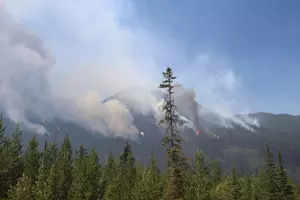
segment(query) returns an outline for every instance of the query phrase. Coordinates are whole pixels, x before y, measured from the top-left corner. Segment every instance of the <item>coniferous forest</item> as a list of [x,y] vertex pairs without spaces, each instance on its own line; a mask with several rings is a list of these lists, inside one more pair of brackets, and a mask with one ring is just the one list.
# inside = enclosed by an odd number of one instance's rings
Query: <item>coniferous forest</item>
[[61,144],[46,141],[40,144],[34,136],[27,144],[23,144],[21,130],[17,127],[13,133],[7,133],[4,125],[0,120],[0,200],[22,200],[123,200],[157,200],[161,199],[168,200],[287,200],[300,199],[300,186],[292,182],[286,171],[284,164],[284,159],[279,152],[275,154],[267,145],[265,149],[265,160],[264,167],[252,173],[242,175],[238,170],[223,171],[216,160],[208,160],[200,150],[196,151],[192,161],[185,158],[182,147],[183,140],[178,129],[179,121],[173,99],[175,77],[171,69],[167,68],[163,75],[163,80],[159,87],[166,91],[163,109],[165,116],[161,123],[166,130],[165,136],[162,143],[166,150],[168,169],[159,169],[153,154],[147,165],[141,165],[135,159],[130,144],[125,142],[123,151],[118,155],[111,154],[107,156],[99,154],[93,149],[86,149],[83,144],[79,149],[73,149],[68,135]]

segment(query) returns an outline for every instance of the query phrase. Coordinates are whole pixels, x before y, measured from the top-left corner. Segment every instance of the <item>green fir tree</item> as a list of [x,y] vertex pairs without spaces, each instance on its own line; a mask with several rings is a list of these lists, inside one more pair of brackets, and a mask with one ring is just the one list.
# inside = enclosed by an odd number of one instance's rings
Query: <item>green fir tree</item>
[[178,129],[178,125],[179,119],[176,110],[174,99],[174,89],[175,85],[174,82],[176,78],[173,74],[172,69],[168,67],[163,74],[164,79],[160,85],[160,88],[165,89],[166,93],[164,101],[163,109],[165,116],[162,122],[166,127],[166,134],[163,140],[163,144],[166,146],[168,159],[168,177],[166,187],[164,192],[165,194],[165,200],[182,200],[184,197],[184,181],[185,177],[184,170],[185,172],[186,163],[182,148],[182,144],[183,140],[179,133]]

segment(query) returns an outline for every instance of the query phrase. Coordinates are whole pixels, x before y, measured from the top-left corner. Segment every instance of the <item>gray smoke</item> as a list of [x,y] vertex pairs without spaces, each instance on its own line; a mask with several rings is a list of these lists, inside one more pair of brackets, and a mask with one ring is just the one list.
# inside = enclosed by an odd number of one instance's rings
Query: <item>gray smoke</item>
[[[147,81],[146,76],[141,74],[134,66],[138,66],[138,62],[134,60],[135,58],[120,52],[112,52],[108,54],[101,54],[102,61],[88,67],[88,71],[83,65],[77,68],[64,75],[63,79],[56,78],[53,74],[53,69],[57,70],[58,64],[55,65],[54,59],[38,37],[27,30],[23,25],[16,23],[8,13],[0,6],[0,68],[1,72],[0,77],[0,108],[11,120],[24,125],[28,128],[38,133],[43,134],[48,131],[39,122],[55,118],[67,120],[79,124],[88,129],[110,136],[119,136],[132,138],[136,137],[137,129],[133,123],[133,116],[124,103],[117,99],[115,99],[105,104],[101,103],[101,100],[112,94],[137,84],[144,85]],[[149,112],[153,103],[153,97],[148,98],[144,94],[136,93],[131,93],[126,98],[131,99],[134,110],[145,114]],[[121,31],[119,26],[115,23],[113,16],[106,16],[110,28],[117,33]],[[123,44],[119,42],[112,45],[124,48],[125,52],[130,52],[131,47],[127,46],[127,42]],[[126,39],[132,37],[124,32],[122,41],[126,41]],[[111,66],[109,70],[104,69],[109,65]],[[119,58],[120,59],[114,59],[113,55]]]
[[48,78],[48,71],[54,63],[54,60],[49,53],[43,46],[41,41],[32,34],[24,29],[21,25],[14,23],[8,14],[0,8],[0,72],[0,104],[1,110],[5,111],[9,118],[17,122],[25,123],[28,127],[33,129],[40,133],[44,133],[45,129],[41,126],[33,123],[28,120],[28,116],[34,108],[34,113],[40,117],[50,118],[51,114],[47,111],[51,108],[51,96],[49,91]]
[[[7,5],[10,15],[0,4],[0,109],[7,114],[9,118],[28,127],[42,134],[48,131],[35,119],[44,120],[50,120],[56,118],[71,121],[91,130],[109,136],[118,136],[135,138],[139,131],[134,123],[134,113],[145,115],[152,114],[158,121],[162,116],[161,107],[162,99],[151,91],[157,89],[161,75],[161,68],[157,61],[162,57],[175,57],[182,53],[167,45],[172,42],[165,39],[158,39],[146,30],[137,30],[121,25],[118,21],[120,11],[115,1],[102,1],[92,0],[89,5],[84,1],[79,1],[75,4],[72,0],[62,1],[38,0],[22,3],[18,0],[9,0]],[[55,59],[40,39],[21,24],[16,23],[10,14],[21,18],[25,13],[34,18],[34,13],[42,13],[49,10],[54,13],[55,19],[60,25],[67,38],[76,41],[76,45],[48,40],[50,44],[56,44],[50,49],[55,53]],[[235,74],[230,70],[215,77],[214,70],[210,70],[211,66],[206,67],[208,58],[201,56],[195,60],[182,59],[186,66],[202,67],[196,78],[191,77],[193,68],[179,75],[187,79],[202,80],[197,88],[197,92],[208,98],[205,103],[216,97],[213,91],[221,87],[224,92],[235,90],[236,81]],[[252,119],[243,120],[239,118],[235,119],[233,115],[222,115],[223,111],[213,112],[198,105],[195,90],[178,87],[176,93],[176,102],[179,112],[194,123],[195,128],[199,128],[203,119],[224,126],[230,126],[225,118],[231,118],[247,127],[244,122]],[[109,101],[102,103],[103,99],[117,94],[117,98],[113,98]],[[211,107],[223,108],[223,103],[214,103]],[[85,16],[81,13],[90,13]],[[100,23],[94,20],[101,19]]]
[[178,112],[182,115],[186,117],[194,123],[192,128],[196,131],[200,131],[209,132],[210,127],[214,127],[218,126],[220,127],[233,128],[236,124],[250,131],[254,131],[253,127],[259,127],[259,123],[257,119],[250,117],[246,115],[234,115],[236,114],[228,115],[224,115],[220,112],[217,112],[209,109],[204,106],[202,106],[197,102],[195,90],[191,89],[187,89],[180,85],[175,88],[175,103],[177,107]]
[[196,100],[196,94],[194,90],[192,89],[187,89],[181,86],[177,86],[175,90],[175,103],[177,107],[178,111],[178,112],[187,117],[194,122],[195,129],[199,129],[200,128],[200,124],[199,111],[202,109]]

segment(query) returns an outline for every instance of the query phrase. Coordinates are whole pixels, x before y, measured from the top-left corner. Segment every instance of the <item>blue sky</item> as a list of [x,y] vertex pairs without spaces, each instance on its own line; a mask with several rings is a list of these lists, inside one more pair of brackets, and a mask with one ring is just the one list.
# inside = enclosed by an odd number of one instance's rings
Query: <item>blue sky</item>
[[279,113],[286,112],[299,114],[300,109],[299,105],[300,99],[300,81],[299,77],[300,71],[300,1],[282,1],[278,0],[270,1],[262,0],[240,1],[236,0],[228,1],[218,1],[212,0],[196,1],[157,1],[136,1],[139,15],[136,24],[143,24],[146,28],[156,30],[158,34],[176,38],[185,50],[188,55],[192,56],[196,52],[213,52],[214,55],[225,57],[230,60],[231,66],[238,75],[242,78],[243,82],[244,95],[252,105],[256,111],[266,111]]
[[[50,50],[57,61],[52,73],[59,84],[59,79],[64,79],[74,72],[83,69],[91,70],[85,66],[97,64],[101,66],[111,65],[125,72],[124,81],[136,80],[131,74],[144,75],[148,82],[155,78],[149,78],[149,74],[156,76],[167,64],[173,66],[183,84],[196,90],[199,102],[203,104],[234,112],[255,112],[260,111],[267,112],[300,114],[300,83],[299,79],[300,69],[300,2],[295,0],[286,1],[278,0],[250,0],[246,1],[234,0],[223,1],[209,0],[197,0],[183,1],[171,0],[95,1],[75,1],[67,0],[63,3],[47,0],[34,0],[21,3],[17,0],[4,0],[7,12],[11,14],[16,20],[40,38]],[[105,67],[100,67],[90,71],[102,73]],[[120,88],[116,86],[115,91]]]

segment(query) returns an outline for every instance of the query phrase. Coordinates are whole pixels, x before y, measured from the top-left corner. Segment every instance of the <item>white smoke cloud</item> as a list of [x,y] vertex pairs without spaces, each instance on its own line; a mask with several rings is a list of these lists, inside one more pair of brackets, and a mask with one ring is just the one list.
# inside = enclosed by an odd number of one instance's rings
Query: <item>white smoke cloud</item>
[[[7,27],[3,26],[3,40],[7,38],[7,45],[2,47],[2,51],[15,50],[12,42],[16,42],[20,46],[13,52],[9,52],[9,59],[4,53],[1,66],[2,71],[9,70],[1,79],[2,85],[1,96],[5,96],[1,103],[3,109],[13,121],[25,123],[30,128],[39,129],[43,134],[46,130],[41,126],[32,122],[29,113],[44,119],[59,118],[70,120],[92,130],[108,135],[130,137],[134,137],[138,131],[133,124],[133,117],[124,104],[117,100],[102,104],[101,100],[122,90],[137,86],[143,88],[153,83],[152,70],[147,70],[147,75],[145,72],[146,66],[152,66],[152,58],[144,56],[145,52],[139,49],[141,42],[147,40],[147,34],[135,32],[121,26],[117,20],[117,9],[111,1],[94,1],[95,6],[87,7],[86,1],[79,1],[75,3],[71,1],[60,2],[44,1],[32,1],[25,5],[19,4],[12,0],[6,2],[5,6],[12,16],[6,15],[1,16],[2,23],[6,23]],[[68,37],[77,42],[77,45],[84,47],[72,52],[72,47],[64,54],[64,58],[60,55],[55,55],[57,60],[55,66],[50,60],[49,54],[37,37],[28,33],[24,26],[15,22],[24,17],[28,19],[36,17],[34,13],[40,13],[47,10],[54,13],[58,21],[68,25],[64,31]],[[132,99],[136,98],[134,109],[145,114],[151,110],[150,102],[152,97],[146,99],[144,95],[137,94],[126,97]],[[68,56],[82,61],[82,63],[66,62]],[[90,56],[91,52],[97,52],[97,56]],[[65,50],[66,46],[61,46],[57,43],[58,47]],[[81,14],[84,9],[89,15]],[[15,33],[21,37],[13,38]],[[14,84],[18,84],[18,88],[14,88]],[[152,45],[148,45],[149,50]],[[8,27],[13,25],[15,28]]]
[[133,124],[133,118],[130,112],[127,107],[122,104],[121,102],[116,99],[114,99],[104,104],[99,101],[100,97],[97,93],[93,92],[89,92],[88,94],[81,99],[79,99],[76,110],[78,111],[77,116],[79,122],[82,121],[86,123],[87,127],[93,129],[91,130],[100,131],[106,135],[112,134],[115,136],[120,136],[131,137],[135,135],[131,133],[138,133],[138,131]]
[[[6,72],[0,74],[0,105],[10,118],[42,133],[46,132],[45,128],[33,122],[29,114],[45,119],[59,118],[72,121],[92,130],[106,135],[130,137],[134,138],[138,131],[134,124],[132,111],[146,115],[150,113],[154,114],[157,118],[161,118],[159,107],[160,101],[150,91],[158,85],[160,81],[162,67],[159,63],[164,63],[164,57],[172,57],[184,66],[190,66],[183,71],[179,71],[179,80],[190,87],[195,88],[196,92],[189,90],[183,91],[180,110],[195,120],[197,114],[188,112],[195,107],[196,100],[223,116],[233,118],[237,104],[233,99],[238,95],[240,82],[235,73],[228,66],[216,61],[209,55],[200,55],[194,59],[185,58],[179,48],[174,49],[175,43],[172,39],[160,38],[152,31],[126,25],[126,21],[135,15],[134,6],[130,1],[100,0],[85,1],[81,0],[76,1],[68,0],[64,1],[36,0],[5,0],[0,11],[0,66],[1,72]],[[119,93],[121,91],[126,91],[117,98],[104,104],[100,102],[109,96]],[[184,103],[190,101],[193,106],[189,108]],[[52,56],[44,45],[48,46],[51,50]],[[130,111],[125,102],[130,103]],[[31,28],[36,33],[32,35]]]
[[40,133],[44,133],[45,129],[41,125],[35,124],[29,121],[27,116],[31,109],[35,107],[35,112],[41,116],[47,117],[48,113],[47,111],[50,106],[51,97],[48,89],[48,72],[50,67],[54,64],[54,60],[48,52],[43,46],[41,41],[21,26],[13,22],[5,11],[0,8],[0,72],[0,108],[5,111],[8,116],[15,121],[26,123],[28,127],[35,130]]
[[[246,115],[238,115],[229,110],[229,107],[227,107],[228,111],[224,113],[224,110],[217,110],[211,109],[205,105],[203,106],[197,102],[196,93],[194,90],[185,88],[180,85],[175,88],[175,101],[177,108],[178,112],[186,117],[193,122],[192,128],[196,131],[203,128],[206,132],[210,132],[209,130],[211,126],[217,126],[229,128],[233,128],[234,126],[238,125],[250,131],[254,131],[254,127],[259,127],[259,123],[257,119],[250,117]],[[223,107],[227,108],[226,107],[223,103]]]

